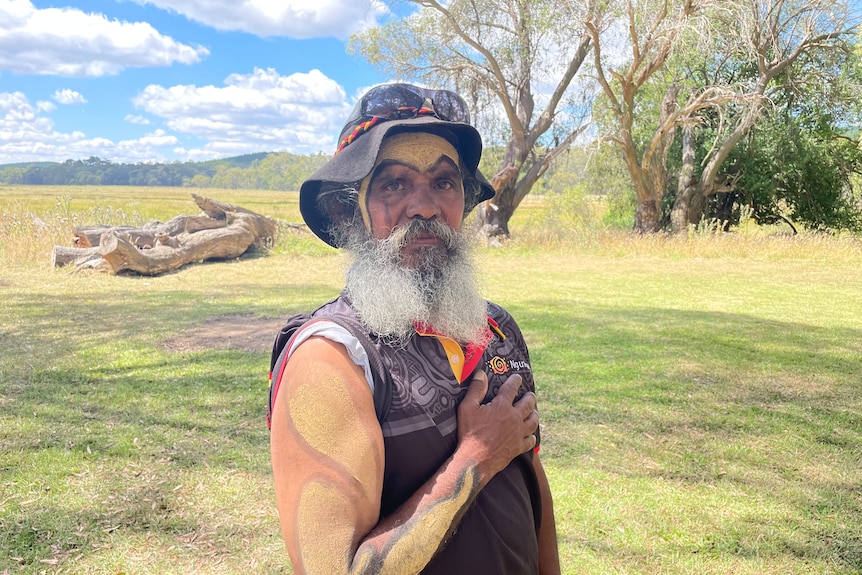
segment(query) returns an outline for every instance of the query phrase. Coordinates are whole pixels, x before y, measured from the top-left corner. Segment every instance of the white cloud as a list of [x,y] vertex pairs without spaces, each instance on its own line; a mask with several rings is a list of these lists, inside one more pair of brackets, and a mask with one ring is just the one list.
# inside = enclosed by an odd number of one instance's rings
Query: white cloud
[[78,92],[70,89],[59,89],[52,95],[52,99],[61,104],[69,105],[86,104],[87,100]]
[[51,102],[40,102],[34,107],[23,92],[0,92],[0,164],[33,161],[61,161],[97,156],[119,162],[166,161],[160,147],[175,146],[179,140],[159,129],[141,138],[116,142],[102,137],[88,138],[84,133],[77,131],[66,133],[56,131],[52,120],[44,115],[57,108]]
[[[318,70],[282,76],[274,69],[255,69],[250,75],[229,75],[222,86],[204,85],[147,86],[134,100],[134,105],[161,126],[142,137],[118,141],[76,131],[70,133],[57,131],[50,114],[57,109],[55,103],[44,101],[32,104],[23,92],[0,92],[0,164],[29,161],[60,161],[97,156],[117,162],[188,160],[203,160],[264,151],[290,151],[295,153],[334,152],[336,137],[351,107],[341,86]],[[129,114],[123,119],[132,124],[145,124],[151,121],[142,115]]]
[[175,136],[167,134],[164,130],[158,129],[152,133],[139,139],[121,142],[121,145],[127,143],[133,145],[166,146],[175,146],[179,141]]
[[126,67],[144,67],[167,66],[175,62],[186,64],[196,63],[209,54],[207,48],[187,46],[161,34],[146,22],[130,23],[107,19],[104,15],[84,12],[75,8],[54,8],[38,9],[28,0],[0,0],[0,70],[8,70],[16,73],[69,76],[100,76],[117,74]]
[[141,125],[149,125],[150,121],[146,118],[140,115],[135,115],[129,114],[124,117],[124,121],[132,124]]
[[381,0],[136,0],[140,3],[152,5],[181,14],[189,19],[220,30],[241,31],[264,37],[280,37],[307,38],[332,36],[344,40],[352,33],[377,26],[379,20],[390,12]]
[[334,150],[336,136],[350,109],[343,88],[318,70],[281,77],[274,69],[256,69],[249,75],[231,74],[222,87],[185,85],[168,86],[148,85],[134,100],[134,105],[150,114],[164,119],[171,130],[196,137],[207,142],[201,150],[178,149],[178,153],[190,159],[203,159],[255,152],[285,150],[300,153]]

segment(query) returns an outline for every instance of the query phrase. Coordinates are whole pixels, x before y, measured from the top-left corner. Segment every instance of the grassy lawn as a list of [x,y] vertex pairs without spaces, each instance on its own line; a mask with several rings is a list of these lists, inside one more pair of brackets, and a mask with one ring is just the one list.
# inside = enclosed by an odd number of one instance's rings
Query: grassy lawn
[[[554,491],[561,552],[566,574],[859,574],[862,568],[862,240],[732,234],[723,237],[643,238],[596,233],[571,242],[545,239],[524,229],[531,216],[527,209],[515,226],[516,240],[502,248],[478,250],[484,292],[518,317],[532,350],[543,426],[542,454]],[[197,211],[187,190],[104,188],[0,188],[0,569],[0,573],[187,574],[290,573],[275,517],[264,412],[268,350],[172,346],[174,339],[225,315],[272,321],[336,295],[342,283],[341,256],[300,232],[288,231],[272,255],[190,266],[157,278],[67,272],[49,268],[50,246],[68,242],[75,224],[136,223]],[[295,193],[214,191],[200,193],[290,222],[299,221]]]

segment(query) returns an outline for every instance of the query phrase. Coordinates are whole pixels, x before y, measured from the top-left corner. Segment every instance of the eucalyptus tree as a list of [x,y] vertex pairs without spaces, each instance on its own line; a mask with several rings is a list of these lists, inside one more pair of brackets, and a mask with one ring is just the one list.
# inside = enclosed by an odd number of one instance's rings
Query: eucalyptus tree
[[597,22],[587,19],[587,27],[592,39],[594,73],[603,93],[605,115],[610,117],[610,128],[602,137],[618,147],[630,176],[637,200],[634,227],[636,232],[654,232],[660,229],[662,199],[667,188],[668,170],[668,156],[679,126],[696,122],[703,110],[716,107],[738,97],[721,86],[700,86],[695,89],[683,89],[687,80],[667,66],[669,60],[686,56],[680,54],[681,48],[696,49],[710,32],[710,16],[727,1],[700,0],[620,0],[613,15],[613,26],[624,39],[621,51],[619,41],[614,45],[614,36],[605,32]]
[[[707,61],[717,87],[722,86],[739,94],[731,105],[722,110],[720,121],[715,122],[714,137],[707,154],[701,158],[699,175],[695,169],[694,137],[689,126],[683,138],[683,163],[677,196],[671,215],[673,228],[680,230],[700,220],[706,200],[729,180],[721,170],[734,149],[752,130],[766,107],[780,106],[782,98],[799,100],[801,94],[808,102],[802,102],[795,113],[784,117],[793,124],[803,108],[820,106],[822,110],[836,110],[845,105],[842,99],[858,102],[859,93],[847,88],[843,78],[846,68],[835,64],[853,56],[853,43],[859,31],[860,15],[847,0],[738,0],[727,5],[731,8],[723,13],[726,29],[733,33],[717,39]],[[787,166],[776,163],[773,168],[777,174]],[[833,115],[828,111],[819,115],[821,121]]]
[[[862,231],[862,197],[858,179],[862,171],[862,147],[860,143],[860,126],[862,122],[862,59],[849,45],[843,50],[820,51],[798,61],[788,72],[777,79],[768,101],[752,129],[730,152],[718,179],[734,183],[729,193],[719,198],[735,201],[737,207],[747,206],[756,222],[769,224],[782,221],[794,228],[800,224],[810,229]],[[707,158],[715,127],[706,125],[697,130],[697,160]],[[705,216],[732,224],[739,211],[716,213],[712,206],[731,208],[730,202],[709,200]],[[823,82],[827,73],[833,81]]]
[[[793,81],[793,65],[814,57],[820,52],[843,49],[858,27],[858,20],[845,0],[620,0],[615,18],[619,29],[626,29],[624,45],[628,52],[623,59],[617,51],[605,49],[613,38],[587,20],[592,39],[594,67],[614,127],[603,137],[620,148],[637,197],[634,230],[641,232],[659,231],[662,220],[662,202],[669,187],[669,154],[675,139],[681,142],[682,164],[677,177],[677,189],[671,215],[672,228],[679,230],[699,221],[707,198],[732,184],[721,170],[732,150],[752,129],[777,84]],[[711,125],[713,140],[701,156],[694,151],[696,128]],[[831,80],[828,71],[809,70],[806,80],[825,85]]]
[[601,23],[600,14],[586,2],[574,0],[409,0],[420,9],[413,14],[359,34],[351,39],[350,50],[363,56],[384,73],[394,78],[454,89],[465,96],[475,112],[476,122],[488,143],[499,145],[505,150],[488,174],[498,194],[477,210],[479,223],[487,236],[508,236],[511,217],[522,201],[556,158],[568,149],[588,125],[589,101],[583,96],[587,87],[579,82],[581,68],[588,57],[592,36],[583,28],[585,20]]

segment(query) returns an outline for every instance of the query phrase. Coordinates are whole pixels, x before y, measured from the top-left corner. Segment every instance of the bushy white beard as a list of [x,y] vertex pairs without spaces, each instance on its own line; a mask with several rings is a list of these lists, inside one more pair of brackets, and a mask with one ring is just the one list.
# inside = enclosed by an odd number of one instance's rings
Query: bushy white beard
[[[404,345],[414,332],[414,322],[422,323],[461,343],[482,342],[487,338],[486,302],[478,293],[469,240],[463,232],[456,232],[446,225],[436,220],[415,220],[393,232],[386,240],[370,238],[364,228],[355,230],[343,245],[352,258],[347,274],[346,286],[349,297],[364,323],[374,332],[393,344]],[[401,262],[401,248],[418,234],[430,232],[444,241],[445,251],[438,247],[424,248],[419,255],[419,263],[415,269],[404,267]]]

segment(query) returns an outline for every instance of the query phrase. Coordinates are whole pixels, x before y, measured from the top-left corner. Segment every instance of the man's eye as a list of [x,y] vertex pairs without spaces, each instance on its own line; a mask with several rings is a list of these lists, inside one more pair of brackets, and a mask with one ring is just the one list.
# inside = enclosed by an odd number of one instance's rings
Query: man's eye
[[396,180],[395,181],[391,181],[386,184],[383,189],[387,191],[399,191],[403,189],[403,182]]
[[440,180],[437,185],[438,189],[445,190],[449,190],[453,188],[454,188],[454,184],[452,181],[448,180]]

